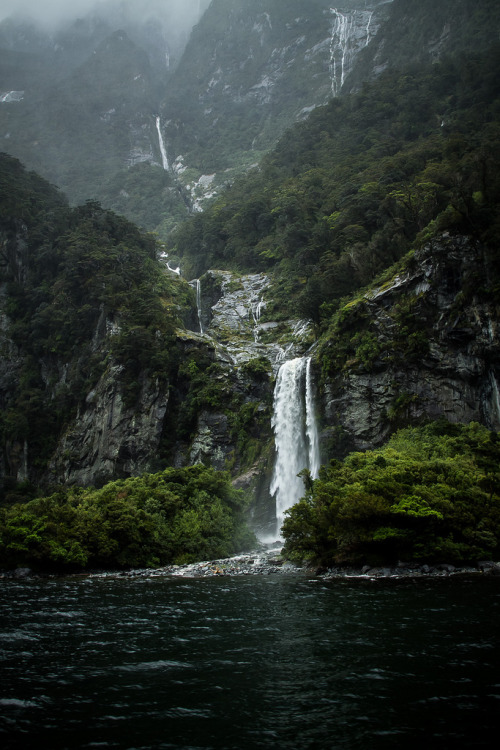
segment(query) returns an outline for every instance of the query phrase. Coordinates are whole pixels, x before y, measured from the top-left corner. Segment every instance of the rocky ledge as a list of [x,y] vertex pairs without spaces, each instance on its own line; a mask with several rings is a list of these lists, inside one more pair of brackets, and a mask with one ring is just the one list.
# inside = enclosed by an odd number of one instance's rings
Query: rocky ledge
[[[456,566],[449,564],[438,564],[434,566],[425,564],[401,563],[394,567],[353,567],[315,568],[308,565],[300,565],[289,562],[282,555],[282,546],[277,542],[275,545],[265,546],[251,552],[232,557],[180,565],[169,565],[152,569],[135,569],[123,571],[103,571],[78,574],[96,578],[123,578],[127,579],[169,577],[195,578],[280,575],[300,575],[317,580],[374,580],[420,578],[444,578],[452,576],[479,575],[500,576],[500,562],[488,561],[480,561],[476,565]],[[36,575],[30,568],[20,568],[15,570],[0,572],[0,578],[24,578]]]
[[372,567],[367,565],[360,568],[351,568],[339,567],[317,570],[316,575],[323,580],[345,579],[366,579],[370,580],[383,579],[397,579],[431,577],[437,577],[441,578],[450,576],[483,574],[493,576],[500,576],[500,562],[488,561],[480,561],[476,565],[456,566],[449,564],[438,564],[433,566],[426,564],[400,563],[395,567]]

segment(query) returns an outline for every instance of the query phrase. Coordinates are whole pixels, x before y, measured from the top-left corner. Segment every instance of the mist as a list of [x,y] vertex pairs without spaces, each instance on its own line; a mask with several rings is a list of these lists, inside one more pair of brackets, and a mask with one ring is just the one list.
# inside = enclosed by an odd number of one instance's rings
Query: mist
[[151,16],[159,17],[170,23],[174,24],[178,31],[187,30],[195,24],[209,5],[211,0],[100,0],[70,0],[42,0],[0,0],[0,21],[12,17],[34,20],[45,28],[56,28],[68,22],[85,16],[93,10],[98,8],[100,16],[114,16],[118,14],[132,21],[145,21]]

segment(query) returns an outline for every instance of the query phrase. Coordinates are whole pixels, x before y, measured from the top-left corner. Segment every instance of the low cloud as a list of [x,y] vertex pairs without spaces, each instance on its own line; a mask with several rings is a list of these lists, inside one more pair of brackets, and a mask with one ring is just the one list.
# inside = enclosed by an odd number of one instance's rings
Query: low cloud
[[151,15],[160,15],[171,21],[175,22],[178,27],[189,26],[197,22],[202,12],[208,7],[210,0],[127,0],[120,2],[111,0],[98,2],[93,0],[42,0],[0,0],[0,21],[11,16],[30,18],[47,27],[53,27],[65,22],[84,16],[96,7],[104,16],[118,8],[132,18],[137,19],[147,18]]

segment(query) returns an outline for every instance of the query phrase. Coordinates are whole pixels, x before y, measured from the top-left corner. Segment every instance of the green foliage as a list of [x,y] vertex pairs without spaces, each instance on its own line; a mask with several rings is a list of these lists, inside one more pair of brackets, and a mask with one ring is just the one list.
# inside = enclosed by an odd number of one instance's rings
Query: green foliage
[[495,434],[475,423],[466,426],[437,422],[424,427],[403,429],[396,433],[383,448],[363,453],[351,453],[343,463],[332,461],[329,467],[324,468],[303,499],[289,511],[283,527],[286,554],[293,558],[311,559],[322,564],[347,563],[391,564],[397,561],[464,562],[493,557],[500,552],[500,445]]
[[49,496],[0,509],[0,564],[9,567],[27,564],[40,568],[76,569],[163,565],[229,556],[252,544],[255,540],[243,521],[246,502],[243,492],[233,489],[228,475],[202,466],[196,466],[183,469],[168,469],[162,472],[110,483],[99,490],[74,488],[59,491]]
[[255,379],[265,381],[269,380],[271,373],[271,367],[268,359],[262,356],[248,360],[241,367],[242,371]]
[[189,445],[198,427],[198,420],[203,411],[223,416],[227,420],[228,438],[237,446],[231,467],[242,471],[253,465],[270,437],[272,390],[269,361],[259,357],[245,363],[236,371],[213,360],[213,354],[204,347],[192,350],[189,357],[181,361],[176,376],[172,379],[171,392],[163,449],[166,455],[173,459],[172,451],[176,440],[181,440]]
[[18,355],[18,369],[9,382],[3,382],[1,393],[0,443],[21,444],[26,440],[31,464],[38,469],[43,469],[53,450],[60,432],[110,363],[121,365],[120,376],[126,406],[134,406],[145,376],[154,379],[165,389],[177,362],[175,329],[190,304],[189,286],[164,270],[157,259],[158,249],[155,237],[142,232],[125,219],[105,210],[94,200],[72,210],[57,192],[40,178],[26,172],[16,160],[4,155],[0,159],[0,205],[7,207],[0,214],[0,233],[4,241],[0,258],[0,281],[3,285],[5,309],[8,317],[5,338],[11,340],[2,354],[11,359],[13,345]]
[[[371,283],[375,277],[424,242],[445,231],[461,232],[498,246],[494,228],[500,224],[500,170],[499,129],[500,93],[495,72],[500,61],[500,48],[494,45],[476,53],[442,59],[433,65],[387,72],[357,93],[335,99],[286,133],[259,167],[238,180],[200,215],[180,227],[169,240],[171,247],[198,276],[209,266],[248,271],[274,270],[282,287],[281,301],[290,316],[298,309],[316,322],[326,324],[343,297]],[[491,291],[498,285],[498,266],[492,256],[489,267]],[[409,349],[420,357],[423,341],[415,339]],[[360,350],[360,360],[373,361],[374,354]]]

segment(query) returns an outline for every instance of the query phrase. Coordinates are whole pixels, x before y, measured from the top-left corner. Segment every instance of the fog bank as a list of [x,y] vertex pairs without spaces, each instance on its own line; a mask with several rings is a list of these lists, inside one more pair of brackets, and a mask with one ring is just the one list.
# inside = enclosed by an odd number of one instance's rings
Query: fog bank
[[95,9],[99,11],[100,16],[112,16],[121,15],[133,21],[143,21],[153,15],[175,25],[178,30],[188,29],[197,22],[210,3],[210,0],[103,0],[99,1],[91,0],[42,0],[0,0],[0,22],[9,16],[33,19],[47,28],[55,28],[64,23],[86,15]]

